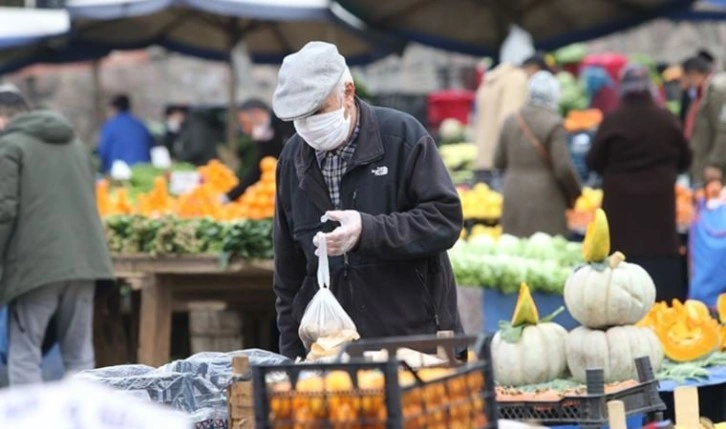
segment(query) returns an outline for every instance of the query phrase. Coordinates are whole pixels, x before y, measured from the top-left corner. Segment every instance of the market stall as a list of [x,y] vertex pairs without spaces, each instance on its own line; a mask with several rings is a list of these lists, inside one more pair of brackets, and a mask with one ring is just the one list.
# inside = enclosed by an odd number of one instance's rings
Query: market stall
[[272,290],[272,261],[232,261],[226,269],[220,268],[218,258],[212,255],[168,257],[137,256],[117,256],[113,258],[114,268],[117,278],[127,280],[137,289],[141,290],[140,320],[138,334],[139,341],[137,361],[146,365],[158,366],[169,361],[170,355],[172,313],[176,305],[187,302],[215,300],[224,302],[245,315],[246,343],[273,349],[270,327],[274,316],[274,294]]
[[272,285],[272,223],[269,219],[273,209],[275,159],[264,159],[261,166],[263,173],[259,182],[248,189],[239,201],[224,205],[217,198],[237,183],[237,177],[217,160],[198,168],[181,165],[168,169],[158,169],[151,166],[134,166],[126,180],[100,180],[96,189],[98,208],[102,218],[117,278],[129,284],[132,289],[140,292],[138,333],[138,361],[150,365],[160,365],[170,360],[172,313],[188,302],[213,301],[225,303],[226,307],[241,314],[245,344],[274,349],[275,338],[271,330],[275,315]]

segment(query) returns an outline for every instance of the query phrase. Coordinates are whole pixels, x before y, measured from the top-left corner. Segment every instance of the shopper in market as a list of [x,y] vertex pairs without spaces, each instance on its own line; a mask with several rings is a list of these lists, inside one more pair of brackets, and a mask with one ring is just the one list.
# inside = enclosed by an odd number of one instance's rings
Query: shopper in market
[[256,157],[249,170],[238,184],[222,197],[223,202],[235,201],[243,194],[248,187],[259,181],[262,173],[259,165],[261,160],[266,157],[279,158],[284,144],[295,132],[293,127],[274,116],[269,106],[264,102],[258,99],[251,99],[241,105],[238,112],[238,119],[243,132],[255,141]]
[[565,213],[567,208],[572,206],[581,192],[579,178],[571,161],[567,144],[567,137],[559,111],[560,85],[550,72],[540,71],[531,77],[528,84],[528,101],[526,106],[505,121],[496,151],[494,162],[495,168],[504,173],[502,229],[504,233],[520,237],[528,237],[537,232],[566,236],[568,232]]
[[126,95],[118,95],[111,100],[109,111],[109,118],[104,124],[101,130],[98,148],[102,172],[109,173],[115,161],[121,161],[130,166],[140,163],[150,163],[150,150],[154,143],[154,138],[144,123],[139,119],[132,115],[130,98]]
[[20,93],[12,89],[0,89],[0,307],[9,304],[9,383],[13,385],[41,382],[41,348],[49,321],[55,314],[57,331],[64,367],[68,373],[95,367],[92,339],[92,314],[96,280],[113,278],[110,258],[94,198],[94,171],[86,147],[77,137],[68,121],[59,114],[49,111],[29,111],[28,104]]
[[[334,44],[312,42],[283,60],[273,100],[274,113],[284,121],[293,121],[297,134],[285,145],[278,164],[274,244],[274,289],[276,294],[281,353],[290,357],[305,356],[306,352],[298,336],[299,323],[308,303],[319,288],[316,280],[317,260],[315,235],[322,230],[330,258],[331,290],[351,317],[363,338],[418,334],[432,334],[440,330],[462,331],[457,310],[456,292],[451,266],[446,252],[458,239],[463,221],[460,201],[432,138],[415,118],[399,111],[371,106],[356,97],[356,88],[345,60]],[[324,213],[332,221],[321,224]]]
[[689,138],[693,151],[693,164],[691,170],[692,184],[696,187],[700,187],[713,180],[721,181],[723,177],[723,172],[726,167],[726,73],[714,73],[712,65],[702,56],[696,56],[684,62],[683,70],[690,86],[696,90],[695,98],[689,107],[685,122],[685,134]]
[[678,244],[675,215],[676,209],[674,186],[679,173],[687,170],[691,161],[691,153],[677,119],[672,113],[656,104],[652,96],[652,85],[647,68],[637,65],[625,67],[621,81],[622,100],[619,108],[604,118],[586,160],[589,168],[602,175],[604,196],[603,207],[608,216],[612,248],[623,252],[629,260],[644,267],[654,280],[657,288],[657,300],[685,299],[686,291],[677,254]]
[[180,139],[189,109],[185,106],[175,105],[166,108],[165,113],[164,134],[162,140],[162,145],[166,148],[173,159],[178,159],[177,151],[179,151]]
[[528,78],[540,71],[547,71],[552,72],[547,62],[546,53],[538,52],[524,60],[521,66]]

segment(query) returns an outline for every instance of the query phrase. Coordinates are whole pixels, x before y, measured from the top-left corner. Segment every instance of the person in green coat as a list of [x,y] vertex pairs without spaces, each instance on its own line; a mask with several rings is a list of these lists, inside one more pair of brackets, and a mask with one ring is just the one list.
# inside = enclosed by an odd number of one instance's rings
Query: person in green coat
[[56,318],[56,329],[66,372],[76,372],[95,367],[92,339],[93,302],[96,280],[113,279],[111,261],[94,198],[94,173],[88,152],[65,118],[51,111],[31,111],[23,96],[13,87],[0,87],[0,306],[9,305],[9,342],[8,365],[10,385],[41,383],[41,348],[45,332],[52,317]]

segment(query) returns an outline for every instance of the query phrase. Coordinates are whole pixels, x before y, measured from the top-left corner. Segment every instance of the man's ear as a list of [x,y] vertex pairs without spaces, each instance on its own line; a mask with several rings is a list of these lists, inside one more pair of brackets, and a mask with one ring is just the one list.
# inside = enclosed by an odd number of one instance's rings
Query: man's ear
[[345,97],[346,101],[348,101],[352,102],[355,96],[355,84],[352,82],[348,82],[345,86]]

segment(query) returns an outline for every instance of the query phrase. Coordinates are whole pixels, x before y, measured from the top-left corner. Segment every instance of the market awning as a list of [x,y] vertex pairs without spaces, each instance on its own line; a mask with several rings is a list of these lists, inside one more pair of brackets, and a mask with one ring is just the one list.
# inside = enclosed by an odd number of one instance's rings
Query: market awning
[[334,8],[331,0],[68,0],[67,7],[73,21],[73,42],[81,45],[110,47],[116,49],[130,49],[153,45],[159,45],[178,52],[214,60],[228,60],[231,49],[240,41],[244,41],[253,61],[260,63],[279,63],[284,56],[297,50],[310,40],[325,40],[336,43],[351,64],[366,63],[403,49],[404,42],[371,30],[361,21],[340,7]]
[[70,19],[67,11],[39,9],[0,7],[0,49],[16,48],[38,42],[54,36],[65,34],[70,30]]
[[683,21],[711,21],[726,20],[726,0],[700,0],[695,3],[691,9],[678,14],[673,17],[674,20]]
[[541,0],[537,1],[515,0],[449,0],[445,1],[423,0],[337,0],[340,4],[372,27],[406,39],[444,49],[485,56],[496,56],[512,25],[517,25],[530,33],[537,48],[548,50],[614,33],[658,17],[667,16],[688,10],[694,0]]
[[281,62],[284,56],[297,50],[310,40],[324,40],[336,43],[351,65],[364,64],[403,50],[405,43],[400,39],[371,30],[359,19],[328,0],[68,0],[67,9],[72,21],[72,30],[49,40],[40,40],[23,48],[0,51],[0,73],[7,73],[35,63],[65,63],[93,60],[107,55],[114,50],[140,49],[156,45],[184,54],[212,60],[229,61],[232,48],[242,40],[254,63],[275,64]]

